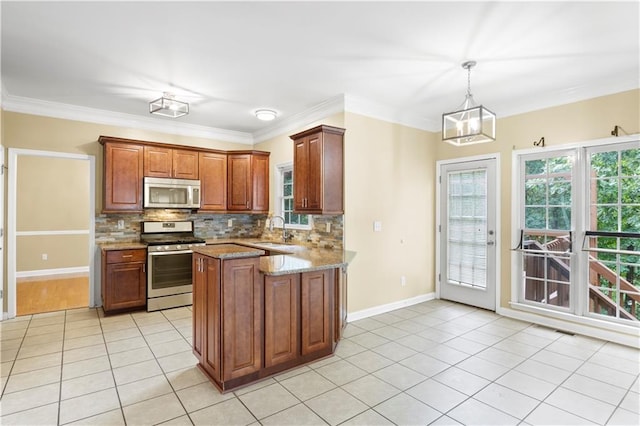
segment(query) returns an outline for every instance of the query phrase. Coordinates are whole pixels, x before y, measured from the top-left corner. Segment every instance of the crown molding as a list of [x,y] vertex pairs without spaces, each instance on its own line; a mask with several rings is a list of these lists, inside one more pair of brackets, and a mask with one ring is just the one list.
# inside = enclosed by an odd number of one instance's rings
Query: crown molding
[[442,124],[418,115],[399,111],[386,105],[381,104],[353,95],[345,95],[345,111],[354,113],[385,121],[387,121],[427,131],[439,131]]
[[337,113],[344,112],[345,108],[345,95],[339,95],[332,98],[328,99],[313,107],[301,112],[278,121],[278,123],[257,131],[253,133],[254,143],[259,143],[289,132],[298,130],[310,124],[318,121]]
[[185,136],[197,137],[244,144],[253,145],[253,136],[249,133],[176,122],[167,122],[155,119],[129,114],[78,106],[30,98],[10,95],[3,91],[2,98],[2,110],[15,112],[64,119],[123,127],[160,132]]

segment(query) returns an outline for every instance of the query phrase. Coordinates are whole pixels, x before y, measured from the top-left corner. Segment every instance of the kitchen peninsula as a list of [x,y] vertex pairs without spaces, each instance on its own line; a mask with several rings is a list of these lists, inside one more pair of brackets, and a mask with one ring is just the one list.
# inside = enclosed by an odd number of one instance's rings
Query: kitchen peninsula
[[292,245],[288,253],[286,245],[277,246],[246,242],[213,244],[193,248],[193,351],[199,362],[199,366],[222,392],[242,386],[272,375],[333,354],[346,322],[346,267],[355,254],[338,250],[307,249]]

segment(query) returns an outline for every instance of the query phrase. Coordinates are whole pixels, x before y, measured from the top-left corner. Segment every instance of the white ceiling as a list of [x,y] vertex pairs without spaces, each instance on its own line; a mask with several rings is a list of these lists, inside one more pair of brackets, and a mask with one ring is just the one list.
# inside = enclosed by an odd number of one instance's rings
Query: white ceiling
[[[22,2],[1,1],[2,104],[4,109],[55,115],[55,111],[111,115],[152,125],[206,129],[237,139],[254,140],[325,105],[361,112],[433,131],[440,129],[441,114],[461,105],[467,88],[467,74],[460,64],[469,58],[478,62],[471,75],[471,88],[475,99],[502,117],[527,111],[640,87],[640,2],[275,2]],[[166,91],[173,92],[178,99],[190,102],[191,114],[175,120],[148,115],[148,103]],[[280,116],[271,124],[257,120],[252,111],[264,107],[276,110]]]

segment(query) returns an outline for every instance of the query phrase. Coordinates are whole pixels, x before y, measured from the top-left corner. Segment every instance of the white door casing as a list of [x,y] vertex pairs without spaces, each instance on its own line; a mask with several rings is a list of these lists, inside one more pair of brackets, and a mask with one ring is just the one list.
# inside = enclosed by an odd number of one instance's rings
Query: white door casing
[[437,167],[439,188],[437,192],[437,208],[438,238],[436,243],[437,249],[437,294],[439,298],[450,300],[494,311],[498,305],[499,291],[499,242],[498,235],[499,189],[497,174],[499,160],[496,154],[489,157],[477,157],[439,162]]

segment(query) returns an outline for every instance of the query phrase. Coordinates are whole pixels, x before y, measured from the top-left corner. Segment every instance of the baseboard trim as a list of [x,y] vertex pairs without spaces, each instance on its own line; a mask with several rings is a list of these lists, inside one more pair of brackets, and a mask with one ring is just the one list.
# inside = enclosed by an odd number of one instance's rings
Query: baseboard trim
[[347,314],[347,322],[351,322],[388,312],[435,299],[435,292],[426,294],[403,300],[373,307]]
[[87,274],[89,273],[89,267],[87,266],[85,267],[79,267],[63,268],[49,269],[26,271],[20,271],[15,274],[16,279],[23,278],[39,277],[48,276],[68,275]]

